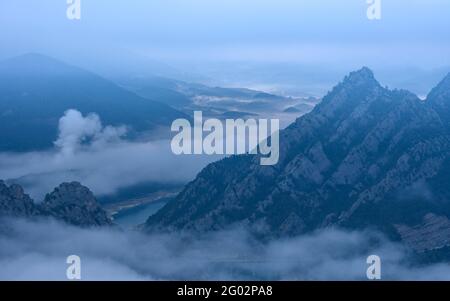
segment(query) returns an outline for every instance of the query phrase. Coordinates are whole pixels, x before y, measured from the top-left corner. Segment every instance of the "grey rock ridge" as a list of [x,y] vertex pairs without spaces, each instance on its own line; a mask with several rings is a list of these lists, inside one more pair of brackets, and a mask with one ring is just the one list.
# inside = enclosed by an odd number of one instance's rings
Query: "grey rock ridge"
[[98,203],[92,192],[86,187],[77,182],[70,183],[64,183],[54,189],[54,191],[47,195],[40,207],[43,213],[70,224],[80,226],[97,226],[112,225],[112,221]]
[[172,201],[156,214],[148,219],[144,227],[148,231],[162,230],[169,231],[211,231],[223,229],[233,225],[244,225],[258,235],[268,238],[297,235],[329,227],[341,227],[345,229],[374,229],[382,232],[392,239],[402,241],[418,252],[442,248],[450,245],[450,109],[450,75],[432,91],[425,102],[406,90],[391,90],[380,85],[369,68],[364,68],[350,74],[327,94],[312,112],[301,117],[280,133],[280,160],[276,166],[259,166],[259,157],[246,155],[230,157],[209,165]]
[[34,203],[29,196],[25,194],[21,186],[15,185],[8,186],[2,181],[0,181],[0,217],[21,217],[26,218],[51,217],[65,222],[69,224],[82,227],[111,226],[113,223],[106,213],[97,202],[92,192],[78,182],[64,183],[54,189],[54,191],[46,195],[45,200],[41,203]]
[[39,210],[30,197],[26,194],[24,192],[21,186],[15,185],[7,186],[4,182],[0,180],[0,216],[1,216],[28,217],[33,216],[39,214]]

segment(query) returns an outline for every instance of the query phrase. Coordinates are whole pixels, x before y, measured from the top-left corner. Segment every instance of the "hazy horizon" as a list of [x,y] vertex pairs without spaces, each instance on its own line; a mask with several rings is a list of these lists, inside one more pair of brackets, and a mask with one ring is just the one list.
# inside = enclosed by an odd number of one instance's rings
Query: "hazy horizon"
[[298,86],[304,85],[304,91],[318,96],[348,72],[364,66],[370,66],[386,84],[399,88],[412,88],[419,94],[425,94],[432,86],[431,82],[419,87],[408,84],[418,78],[431,77],[434,82],[450,71],[450,42],[446,37],[450,36],[450,22],[446,14],[450,9],[450,2],[442,0],[424,1],[382,1],[382,20],[368,20],[366,13],[368,5],[364,0],[347,0],[345,5],[328,0],[314,1],[302,1],[284,0],[275,2],[250,0],[244,3],[240,1],[172,0],[166,1],[134,2],[81,1],[81,20],[71,21],[66,18],[66,1],[45,0],[34,3],[19,1],[0,3],[0,38],[3,42],[0,51],[0,60],[30,52],[42,53],[80,66],[110,77],[153,74],[216,85],[253,87],[283,93],[298,92]]

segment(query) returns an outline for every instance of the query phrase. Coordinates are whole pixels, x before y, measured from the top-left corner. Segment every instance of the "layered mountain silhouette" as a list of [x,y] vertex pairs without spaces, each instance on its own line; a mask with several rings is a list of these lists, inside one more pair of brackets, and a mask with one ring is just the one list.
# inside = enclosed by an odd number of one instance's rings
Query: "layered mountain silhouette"
[[77,182],[67,183],[63,183],[56,188],[51,193],[47,194],[43,202],[39,203],[35,203],[24,191],[20,185],[14,184],[9,186],[0,180],[0,218],[4,217],[15,218],[23,218],[30,219],[48,217],[73,225],[81,227],[89,227],[112,226],[113,222],[107,214],[98,203],[92,192],[86,187]]
[[0,151],[24,151],[40,149],[51,147],[57,136],[58,121],[67,109],[76,109],[84,114],[93,112],[99,114],[101,118],[106,124],[117,125],[127,125],[130,129],[130,136],[156,127],[170,125],[175,118],[185,118],[185,115],[165,104],[143,98],[118,86],[107,80],[90,72],[39,54],[29,54],[0,62],[0,126],[2,130],[0,134]]
[[[255,90],[244,88],[235,88],[213,87],[197,83],[191,83],[173,79],[157,77],[133,77],[131,78],[122,78],[118,79],[119,83],[128,89],[145,98],[160,100],[169,105],[189,115],[194,111],[201,110],[205,116],[222,119],[231,118],[239,118],[251,116],[281,113],[297,113],[299,114],[309,112],[318,101],[318,99],[312,98],[304,98],[286,97]],[[290,110],[286,110],[289,106]]]
[[328,94],[312,112],[301,117],[280,133],[280,160],[276,166],[260,166],[258,157],[246,155],[230,157],[209,165],[172,201],[156,214],[150,217],[144,226],[147,231],[214,231],[237,225],[245,226],[258,235],[268,238],[298,235],[329,227],[340,227],[346,229],[374,229],[383,232],[392,239],[401,241],[418,252],[442,249],[450,244],[450,75],[445,78],[430,94],[426,102],[406,90],[392,90],[382,87],[367,67],[350,74]]

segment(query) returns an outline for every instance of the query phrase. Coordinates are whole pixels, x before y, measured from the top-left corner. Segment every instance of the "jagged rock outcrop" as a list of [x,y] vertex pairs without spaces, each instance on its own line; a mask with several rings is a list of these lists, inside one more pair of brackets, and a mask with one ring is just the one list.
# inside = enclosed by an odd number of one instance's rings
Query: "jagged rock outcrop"
[[[444,120],[445,113],[440,105],[449,103],[450,86],[447,78],[431,93],[429,101],[423,101],[410,92],[402,90],[390,90],[381,86],[368,68],[353,72],[334,88],[312,112],[302,117],[280,133],[280,160],[276,166],[260,166],[258,156],[234,156],[207,166],[178,196],[155,215],[149,218],[144,227],[149,231],[159,230],[178,231],[207,231],[223,229],[231,225],[244,225],[265,238],[303,234],[322,228],[336,226],[351,229],[373,228],[382,231],[393,239],[405,241],[418,251],[435,248],[446,234],[425,237],[426,229],[437,229],[443,233],[450,230],[450,223],[443,222],[450,214],[450,145],[449,124]],[[441,217],[437,222],[430,222],[430,216]]]
[[15,185],[7,186],[4,182],[0,180],[0,217],[4,216],[25,217],[30,217],[39,214],[39,209],[35,205],[30,197],[26,194],[24,192],[21,186]]
[[42,203],[36,204],[29,196],[25,194],[21,186],[15,184],[8,186],[2,181],[0,181],[0,217],[17,217],[28,218],[51,217],[65,222],[69,224],[82,227],[109,226],[113,225],[112,221],[98,203],[90,190],[77,182],[68,183],[64,183],[57,187],[52,193],[48,194]]
[[72,182],[70,183],[64,183],[54,189],[54,191],[49,194],[47,194],[41,206],[43,213],[51,216],[57,219],[62,220],[70,224],[80,226],[99,226],[112,225],[112,221],[98,203],[93,194],[88,188],[83,186],[77,182]]
[[424,216],[423,221],[416,225],[410,226],[400,225],[396,225],[396,228],[401,236],[401,239],[410,247],[419,252],[433,251],[450,245],[450,219],[443,216],[436,216],[435,214],[429,213]]

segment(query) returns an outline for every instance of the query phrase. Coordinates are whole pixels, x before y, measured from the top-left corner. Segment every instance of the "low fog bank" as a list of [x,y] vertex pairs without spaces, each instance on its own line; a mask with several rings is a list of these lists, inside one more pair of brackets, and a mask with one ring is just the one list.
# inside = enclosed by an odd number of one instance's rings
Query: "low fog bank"
[[97,196],[113,194],[122,188],[146,182],[169,183],[185,183],[193,179],[199,171],[209,163],[219,159],[219,156],[177,156],[172,153],[169,140],[164,140],[145,142],[128,142],[124,138],[128,129],[124,126],[120,127],[103,126],[99,116],[95,114],[83,116],[77,110],[68,110],[60,120],[59,125],[59,135],[56,140],[54,149],[42,152],[16,153],[0,153],[0,179],[13,181],[24,186],[26,192],[38,202],[56,186],[65,181],[78,181],[90,188]]
[[[51,192],[54,188],[63,182],[78,181],[92,190],[97,197],[113,195],[122,189],[146,183],[183,185],[192,180],[208,164],[223,158],[223,154],[208,155],[204,154],[188,155],[175,155],[171,145],[173,141],[167,138],[142,142],[126,140],[127,126],[114,127],[109,125],[103,126],[99,115],[93,113],[83,116],[78,110],[68,110],[59,120],[58,137],[55,137],[54,148],[47,151],[20,153],[0,153],[0,179],[22,185],[27,193],[38,202],[44,198],[45,194]],[[237,149],[238,142],[244,141],[246,149],[250,147],[250,141],[259,141],[261,137],[255,132],[247,130],[243,132],[238,131],[229,133],[223,121],[219,121],[222,125],[222,129],[216,129],[216,139],[214,143],[223,147],[227,142],[230,134],[234,138],[235,152],[244,153]],[[189,142],[193,145],[197,142],[203,147],[203,124],[199,130],[202,134],[198,136],[194,134],[188,138],[183,138],[183,143]],[[281,120],[283,126],[294,119],[293,114],[286,114]],[[278,126],[272,129],[272,119],[268,130],[262,135],[269,135],[278,130]],[[170,138],[179,136],[181,132],[173,131]]]
[[366,280],[366,258],[373,254],[381,257],[382,269],[382,279],[423,280],[450,280],[450,266],[441,264],[418,268],[413,268],[404,263],[404,259],[408,257],[407,251],[397,244],[389,242],[377,234],[366,232],[346,232],[335,230],[328,230],[296,238],[282,239],[265,244],[256,241],[245,231],[237,229],[193,237],[179,234],[165,235],[147,235],[137,232],[108,229],[79,229],[52,221],[43,221],[3,220],[0,229],[0,280],[66,280],[66,258],[70,255],[78,255],[81,259],[81,276],[83,280],[244,280]]

